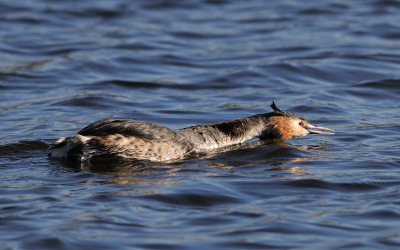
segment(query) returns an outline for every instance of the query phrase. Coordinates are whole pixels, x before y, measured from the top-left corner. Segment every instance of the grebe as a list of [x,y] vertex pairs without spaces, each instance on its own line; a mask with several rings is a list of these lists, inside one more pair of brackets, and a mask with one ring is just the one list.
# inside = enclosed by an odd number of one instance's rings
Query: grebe
[[271,106],[274,111],[269,113],[255,115],[235,120],[208,125],[199,125],[177,130],[172,130],[164,126],[147,122],[128,119],[105,119],[95,122],[84,128],[72,137],[61,137],[49,147],[49,156],[84,161],[96,156],[117,156],[139,160],[164,161],[182,158],[189,153],[203,151],[245,142],[256,137],[260,139],[275,139],[283,141],[291,138],[304,136],[311,134],[331,135],[332,133],[323,131],[335,131],[331,129],[311,124],[308,120],[300,116],[278,109],[273,101]]

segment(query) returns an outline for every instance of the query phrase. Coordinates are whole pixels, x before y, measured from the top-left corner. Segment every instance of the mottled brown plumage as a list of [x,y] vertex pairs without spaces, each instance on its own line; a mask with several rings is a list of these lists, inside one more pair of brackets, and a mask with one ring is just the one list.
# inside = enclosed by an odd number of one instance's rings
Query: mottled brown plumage
[[199,125],[177,130],[173,130],[161,125],[129,119],[106,119],[98,121],[86,127],[72,137],[62,137],[51,145],[49,152],[50,157],[62,157],[71,159],[86,160],[98,156],[116,156],[140,160],[165,161],[182,158],[189,153],[214,149],[244,142],[257,137],[261,139],[275,139],[283,141],[296,137],[304,136],[310,133],[317,134],[332,134],[324,131],[333,131],[332,129],[316,126],[312,124],[305,118],[281,110],[272,102],[271,106],[274,112],[252,116],[235,120],[208,125]]

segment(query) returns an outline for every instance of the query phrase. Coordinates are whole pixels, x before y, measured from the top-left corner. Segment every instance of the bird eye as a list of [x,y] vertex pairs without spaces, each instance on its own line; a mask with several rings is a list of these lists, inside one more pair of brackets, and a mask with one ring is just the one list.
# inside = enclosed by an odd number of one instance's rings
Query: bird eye
[[299,123],[300,126],[303,126],[303,122],[301,120]]

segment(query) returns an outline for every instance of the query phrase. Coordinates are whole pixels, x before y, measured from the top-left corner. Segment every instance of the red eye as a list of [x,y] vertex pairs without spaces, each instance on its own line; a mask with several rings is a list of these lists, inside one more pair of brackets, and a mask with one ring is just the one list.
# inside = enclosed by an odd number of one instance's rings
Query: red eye
[[303,122],[301,120],[299,123],[300,126],[303,126]]

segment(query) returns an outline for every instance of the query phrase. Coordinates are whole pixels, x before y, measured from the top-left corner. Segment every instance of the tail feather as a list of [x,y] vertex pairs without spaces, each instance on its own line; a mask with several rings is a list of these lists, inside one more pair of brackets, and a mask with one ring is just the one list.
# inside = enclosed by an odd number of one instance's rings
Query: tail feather
[[77,156],[81,157],[83,149],[85,142],[89,140],[90,138],[84,136],[78,135],[76,135],[72,137],[62,137],[60,138],[51,145],[48,150],[48,154],[50,157],[57,158],[76,158]]

